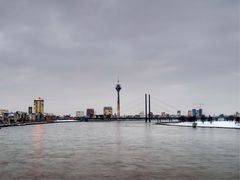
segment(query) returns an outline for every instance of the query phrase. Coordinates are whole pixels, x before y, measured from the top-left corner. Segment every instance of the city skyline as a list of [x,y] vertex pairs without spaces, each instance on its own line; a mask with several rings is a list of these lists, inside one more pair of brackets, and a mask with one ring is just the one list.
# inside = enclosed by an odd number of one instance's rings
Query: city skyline
[[142,98],[142,110],[144,110],[144,94],[148,93],[184,111],[195,108],[197,104],[203,103],[204,113],[217,114],[233,114],[240,109],[239,82],[240,75],[239,64],[239,1],[219,1],[219,0],[195,2],[189,0],[177,1],[144,1],[140,0],[126,1],[109,0],[103,1],[94,1],[96,0],[63,2],[57,1],[12,1],[0,0],[0,74],[1,78],[0,83],[0,109],[8,109],[12,111],[22,110],[27,112],[27,108],[33,105],[33,100],[37,97],[41,97],[45,100],[44,108],[46,112],[58,114],[73,114],[77,111],[93,108],[98,112],[102,112],[102,108],[106,106],[112,106],[115,114],[117,103],[117,94],[115,88],[119,76],[122,88],[121,93],[121,114],[129,114],[124,106],[137,98]]

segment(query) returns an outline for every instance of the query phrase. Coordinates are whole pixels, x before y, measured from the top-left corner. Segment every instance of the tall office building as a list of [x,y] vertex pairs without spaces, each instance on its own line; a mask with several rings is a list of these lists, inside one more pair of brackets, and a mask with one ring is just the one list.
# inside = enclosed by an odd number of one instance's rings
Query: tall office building
[[86,115],[88,118],[94,118],[95,114],[94,109],[90,108],[88,110],[87,108]]
[[104,107],[103,111],[104,117],[109,118],[113,117],[112,116],[112,107],[108,106],[110,107]]
[[203,114],[203,111],[204,110],[200,109],[198,111],[198,115],[200,118]]
[[44,100],[39,97],[38,98],[34,100],[34,112],[37,113],[44,113]]
[[192,116],[196,117],[197,115],[197,110],[196,109],[192,109]]

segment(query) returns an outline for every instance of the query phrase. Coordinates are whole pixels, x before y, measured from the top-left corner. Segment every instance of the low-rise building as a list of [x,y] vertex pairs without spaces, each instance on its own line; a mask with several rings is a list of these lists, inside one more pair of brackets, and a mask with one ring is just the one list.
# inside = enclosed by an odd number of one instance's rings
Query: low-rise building
[[0,109],[0,114],[1,116],[5,114],[5,113],[9,113],[9,111],[5,109]]
[[145,117],[145,115],[144,111],[141,111],[139,114],[140,117],[143,118]]
[[80,118],[78,117],[84,117],[84,111],[76,111],[76,117]]

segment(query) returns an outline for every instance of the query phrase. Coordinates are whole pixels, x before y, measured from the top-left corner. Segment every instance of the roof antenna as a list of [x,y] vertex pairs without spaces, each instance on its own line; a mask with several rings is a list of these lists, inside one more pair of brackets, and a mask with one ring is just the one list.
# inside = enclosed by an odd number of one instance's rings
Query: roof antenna
[[119,76],[117,76],[117,81],[119,85]]

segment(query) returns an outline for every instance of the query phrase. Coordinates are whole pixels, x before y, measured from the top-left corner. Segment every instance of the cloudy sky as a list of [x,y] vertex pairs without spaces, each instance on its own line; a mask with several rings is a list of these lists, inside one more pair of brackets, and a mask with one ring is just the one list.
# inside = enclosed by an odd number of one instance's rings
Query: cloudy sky
[[164,111],[174,112],[177,108],[185,112],[201,103],[205,112],[215,114],[223,113],[228,114],[240,111],[240,96],[239,92],[240,76],[239,50],[240,46],[240,17],[240,5],[238,0],[99,0],[43,0],[39,1],[29,0],[0,0],[0,108],[4,108],[14,111],[18,110],[27,111],[27,106],[33,106],[33,99],[40,96],[45,100],[45,111],[50,113],[63,114],[74,114],[78,110],[84,110],[89,107],[93,107],[98,113],[102,113],[103,106],[112,106],[116,112],[116,96],[115,87],[118,77],[122,85],[121,98],[122,114],[138,113],[143,110],[144,94],[149,92],[152,96],[154,114]]

